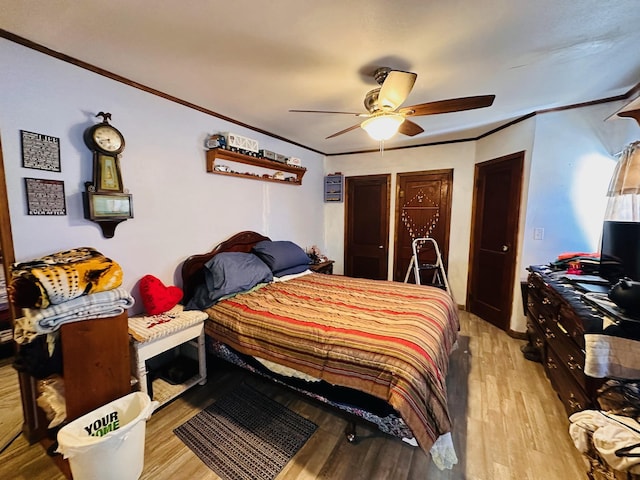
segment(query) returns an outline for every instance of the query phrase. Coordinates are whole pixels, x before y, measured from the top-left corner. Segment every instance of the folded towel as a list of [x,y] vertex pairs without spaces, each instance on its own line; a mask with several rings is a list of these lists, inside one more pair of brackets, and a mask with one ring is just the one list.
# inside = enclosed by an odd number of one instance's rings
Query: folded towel
[[14,339],[19,343],[27,343],[32,340],[34,336],[53,332],[65,323],[96,318],[112,317],[119,315],[134,304],[134,300],[127,290],[120,288],[83,296],[64,303],[56,305],[43,309],[23,309],[24,317],[16,321],[14,329]]

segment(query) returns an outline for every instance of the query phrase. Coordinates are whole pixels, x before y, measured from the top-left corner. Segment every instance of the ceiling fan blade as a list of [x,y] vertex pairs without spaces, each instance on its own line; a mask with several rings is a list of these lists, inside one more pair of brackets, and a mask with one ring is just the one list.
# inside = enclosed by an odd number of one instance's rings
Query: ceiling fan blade
[[336,137],[345,133],[347,133],[360,127],[360,124],[357,124],[350,127],[326,137],[326,139],[328,139]]
[[403,71],[391,70],[384,81],[380,90],[378,98],[378,105],[380,109],[389,109],[394,110],[400,106],[405,101],[412,89],[417,78],[417,74]]
[[417,116],[456,112],[487,107],[491,106],[495,98],[495,95],[485,95],[481,96],[464,97],[425,103],[406,107],[399,110],[399,113],[409,116]]
[[398,132],[408,136],[414,136],[423,132],[425,132],[423,128],[417,124],[407,119],[400,125]]
[[338,114],[343,114],[359,116],[368,116],[368,114],[366,113],[347,112],[339,111],[328,111],[308,110],[304,110],[292,109],[288,111],[290,112],[299,113],[317,113]]

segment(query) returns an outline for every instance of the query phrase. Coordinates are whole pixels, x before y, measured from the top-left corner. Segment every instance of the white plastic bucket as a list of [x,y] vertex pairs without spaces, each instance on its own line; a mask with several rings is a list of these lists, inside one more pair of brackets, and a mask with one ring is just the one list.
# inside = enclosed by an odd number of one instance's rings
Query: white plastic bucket
[[68,459],[74,480],[137,480],[143,471],[146,422],[158,404],[150,399],[146,393],[134,392],[107,404],[69,423],[58,432],[57,438],[59,446],[57,451]]

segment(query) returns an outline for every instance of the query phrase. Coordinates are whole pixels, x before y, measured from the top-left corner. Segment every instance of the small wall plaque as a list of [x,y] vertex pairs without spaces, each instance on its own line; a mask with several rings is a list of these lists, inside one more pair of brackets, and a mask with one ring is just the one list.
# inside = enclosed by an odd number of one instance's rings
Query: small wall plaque
[[22,162],[23,167],[57,172],[61,172],[60,151],[60,142],[59,138],[27,131],[21,130]]
[[25,178],[25,188],[26,194],[28,215],[66,215],[66,204],[64,186],[64,181],[31,178]]

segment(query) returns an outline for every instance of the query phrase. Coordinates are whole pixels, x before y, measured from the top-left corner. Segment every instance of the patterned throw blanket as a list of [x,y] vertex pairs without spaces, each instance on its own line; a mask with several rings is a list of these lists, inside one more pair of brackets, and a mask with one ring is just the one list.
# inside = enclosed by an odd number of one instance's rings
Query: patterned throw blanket
[[333,384],[357,389],[371,394],[386,401],[400,413],[423,449],[428,452],[439,437],[451,430],[445,381],[450,353],[457,338],[459,327],[456,305],[445,291],[432,287],[318,274],[311,274],[284,282],[272,283],[258,289],[220,302],[207,310],[210,319],[205,324],[205,333],[245,354],[256,356],[300,371]]
[[11,296],[15,306],[21,308],[42,308],[63,303],[83,295],[106,291],[119,287],[122,283],[123,272],[119,265],[96,250],[89,247],[83,247],[53,254],[27,262],[12,264]]

